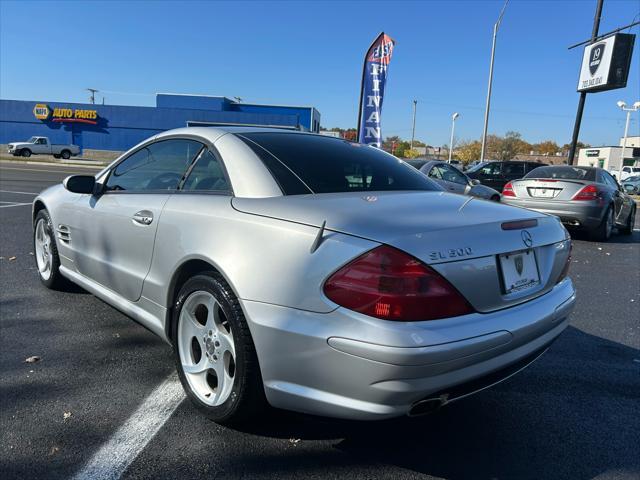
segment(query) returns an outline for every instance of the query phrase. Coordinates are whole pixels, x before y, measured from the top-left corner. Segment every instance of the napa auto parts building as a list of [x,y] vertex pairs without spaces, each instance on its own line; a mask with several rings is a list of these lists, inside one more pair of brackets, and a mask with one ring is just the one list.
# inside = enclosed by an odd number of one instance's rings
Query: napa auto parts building
[[84,156],[99,156],[104,152],[107,157],[127,150],[141,141],[165,130],[188,126],[219,126],[223,125],[264,126],[318,132],[320,128],[320,113],[313,107],[250,104],[237,102],[226,97],[176,94],[156,94],[156,107],[125,106],[35,101],[0,100],[0,144],[26,140],[32,136],[47,136],[52,143],[79,145]]

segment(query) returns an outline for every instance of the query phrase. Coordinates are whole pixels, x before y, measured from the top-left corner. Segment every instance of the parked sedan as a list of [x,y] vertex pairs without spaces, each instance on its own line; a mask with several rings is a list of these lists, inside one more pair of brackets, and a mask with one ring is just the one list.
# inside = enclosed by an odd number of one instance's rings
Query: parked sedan
[[640,176],[634,176],[630,177],[623,181],[622,186],[625,192],[631,195],[636,195],[640,194]]
[[[539,357],[566,327],[576,298],[568,272],[571,241],[565,229],[555,217],[490,202],[473,202],[445,192],[420,172],[379,149],[331,137],[272,129],[196,127],[164,132],[138,145],[95,176],[75,175],[39,194],[33,204],[35,259],[41,282],[49,288],[64,288],[68,279],[122,311],[173,345],[176,368],[187,395],[198,409],[214,421],[232,423],[256,416],[265,405],[341,418],[374,419],[423,414],[511,376]],[[102,380],[109,396],[108,379]]]
[[527,208],[559,217],[567,227],[587,230],[595,240],[602,241],[608,240],[615,226],[623,234],[632,234],[635,219],[636,207],[635,203],[617,183],[610,173],[603,169],[591,167],[571,166],[548,166],[537,168],[526,175],[524,179],[507,183],[502,193],[504,203]]
[[462,194],[499,202],[501,197],[500,192],[481,184],[478,180],[473,180],[452,165],[442,161],[429,161],[420,168],[420,171],[439,184],[446,190],[455,193]]

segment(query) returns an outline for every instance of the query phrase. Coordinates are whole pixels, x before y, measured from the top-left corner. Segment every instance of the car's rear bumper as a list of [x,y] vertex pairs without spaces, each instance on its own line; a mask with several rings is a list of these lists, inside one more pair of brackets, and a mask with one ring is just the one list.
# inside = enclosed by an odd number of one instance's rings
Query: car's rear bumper
[[575,293],[571,281],[566,279],[546,294],[518,306],[485,314],[478,313],[449,319],[423,322],[393,322],[379,320],[340,308],[330,313],[322,314],[244,300],[242,304],[247,317],[257,350],[268,400],[274,406],[308,413],[352,419],[381,419],[407,414],[417,402],[436,395],[451,400],[492,384],[522,368],[535,359],[568,325],[568,316],[574,307]]
[[562,223],[569,227],[592,229],[596,227],[602,222],[605,210],[604,206],[597,202],[563,201],[541,201],[508,197],[503,197],[502,203],[529,209],[558,217]]

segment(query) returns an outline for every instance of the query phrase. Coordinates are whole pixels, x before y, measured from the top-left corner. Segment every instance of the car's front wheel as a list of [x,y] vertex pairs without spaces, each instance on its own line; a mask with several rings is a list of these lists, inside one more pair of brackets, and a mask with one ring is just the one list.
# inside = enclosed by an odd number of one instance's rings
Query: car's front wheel
[[209,418],[217,422],[227,424],[240,423],[254,417],[266,404],[263,385],[253,341],[244,315],[237,298],[221,275],[213,271],[193,277],[182,286],[173,309],[172,335],[176,365],[183,388],[194,405]]
[[34,224],[34,254],[40,280],[47,287],[53,289],[63,290],[68,284],[67,280],[62,276],[59,270],[60,265],[60,261],[54,234],[54,230],[52,222],[47,210],[43,210],[38,211]]
[[21,156],[27,158],[29,158],[30,157],[32,152],[28,149],[23,149],[21,152]]

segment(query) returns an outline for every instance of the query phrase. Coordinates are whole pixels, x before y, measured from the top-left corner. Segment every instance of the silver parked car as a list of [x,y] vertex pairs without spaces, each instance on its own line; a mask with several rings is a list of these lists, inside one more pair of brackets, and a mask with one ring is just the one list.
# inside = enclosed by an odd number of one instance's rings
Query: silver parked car
[[492,188],[481,184],[479,180],[473,180],[459,170],[455,166],[443,161],[430,161],[421,166],[420,171],[439,184],[446,190],[455,193],[462,194],[499,202],[501,197],[500,193]]
[[634,226],[636,209],[635,203],[618,184],[608,171],[599,168],[576,166],[558,166],[538,167],[526,175],[523,179],[510,182],[505,185],[503,192],[503,202],[557,216],[567,227],[587,230],[595,240],[602,241],[608,240],[615,226],[623,234],[631,234]]
[[567,275],[571,244],[566,229],[552,216],[449,194],[411,167],[379,149],[331,137],[273,129],[204,127],[180,129],[159,134],[133,148],[96,176],[73,176],[41,193],[33,203],[35,257],[41,281],[50,288],[63,288],[69,279],[125,313],[173,345],[178,373],[189,399],[209,418],[228,423],[248,419],[266,405],[327,416],[358,419],[375,419],[422,414],[511,376],[539,357],[567,326],[575,301],[574,287]]

